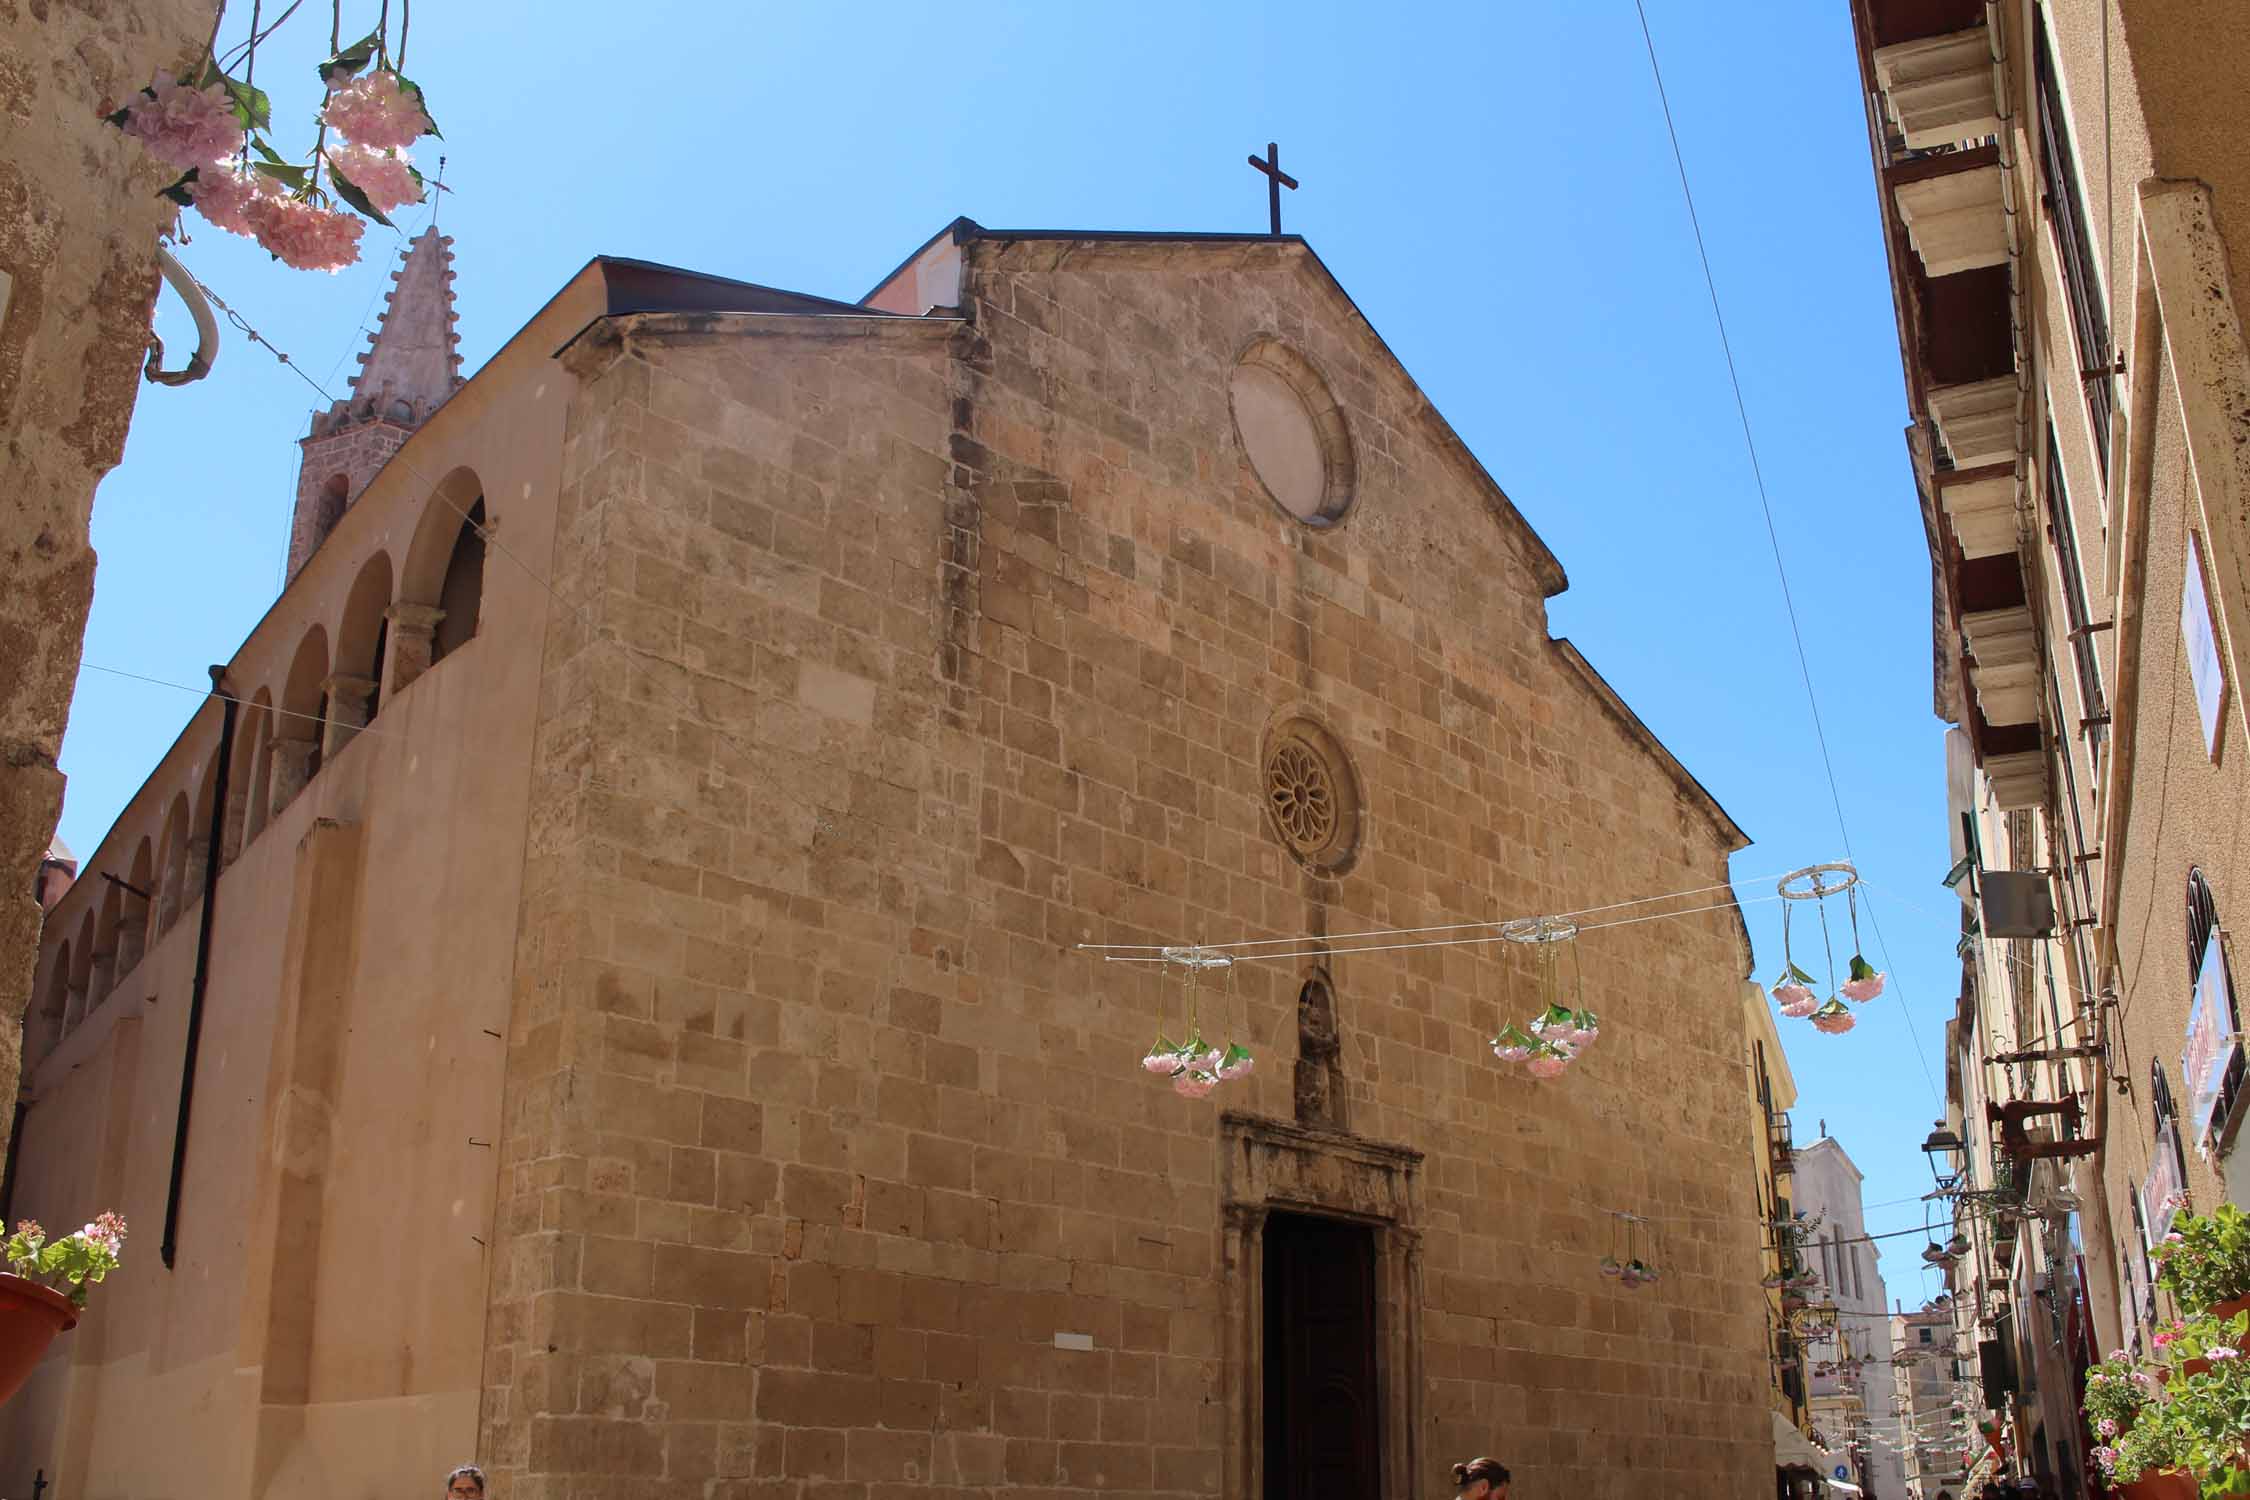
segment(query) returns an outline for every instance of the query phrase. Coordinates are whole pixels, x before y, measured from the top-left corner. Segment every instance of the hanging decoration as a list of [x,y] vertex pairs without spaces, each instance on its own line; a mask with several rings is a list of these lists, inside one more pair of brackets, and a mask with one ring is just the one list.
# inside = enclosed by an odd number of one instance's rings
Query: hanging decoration
[[1613,1243],[1613,1250],[1621,1247],[1624,1252],[1622,1259],[1615,1253],[1604,1257],[1600,1264],[1601,1275],[1617,1279],[1622,1286],[1636,1288],[1660,1280],[1660,1273],[1651,1260],[1642,1258],[1638,1244],[1639,1227],[1649,1222],[1643,1215],[1614,1210],[1612,1216],[1623,1225],[1622,1246]]
[[1490,1043],[1494,1055],[1503,1062],[1521,1063],[1534,1078],[1550,1079],[1562,1076],[1583,1050],[1599,1038],[1599,1017],[1574,1003],[1581,997],[1581,980],[1573,947],[1570,1005],[1563,1002],[1557,970],[1556,945],[1574,941],[1580,928],[1566,918],[1546,916],[1513,920],[1498,929],[1503,940],[1532,947],[1537,954],[1539,997],[1543,1004],[1541,1013],[1521,1028],[1508,1022]]
[[248,39],[221,56],[215,27],[202,59],[182,77],[159,71],[149,84],[104,118],[154,157],[182,173],[161,194],[230,233],[254,239],[275,258],[296,269],[336,271],[357,261],[364,220],[394,228],[388,214],[425,199],[425,183],[404,148],[438,132],[421,89],[401,72],[410,20],[407,0],[402,0],[396,50],[391,45],[387,2],[376,30],[348,46],[341,41],[341,0],[335,0],[329,54],[316,68],[324,96],[312,151],[295,161],[273,147],[271,101],[255,81],[258,48],[297,6],[261,30],[255,10]]
[[[1776,886],[1783,905],[1784,968],[1770,988],[1783,1016],[1807,1020],[1823,1034],[1836,1035],[1850,1031],[1857,1022],[1843,1000],[1864,1003],[1881,994],[1886,976],[1874,969],[1859,951],[1855,890],[1861,878],[1853,865],[1841,862],[1809,866],[1782,877]],[[1817,996],[1815,977],[1799,965],[1793,953],[1791,919],[1797,903],[1812,901],[1819,918],[1830,994],[1824,1002]],[[1846,898],[1854,948],[1843,982],[1838,983],[1825,902],[1838,895]]]
[[1185,1014],[1181,1041],[1176,1043],[1161,1034],[1141,1061],[1145,1071],[1171,1079],[1175,1093],[1194,1100],[1209,1096],[1220,1083],[1238,1079],[1252,1072],[1255,1058],[1247,1047],[1230,1040],[1223,1049],[1206,1041],[1201,1033],[1197,991],[1200,978],[1207,971],[1227,972],[1231,984],[1234,957],[1201,946],[1177,946],[1161,949],[1165,962],[1184,971]]

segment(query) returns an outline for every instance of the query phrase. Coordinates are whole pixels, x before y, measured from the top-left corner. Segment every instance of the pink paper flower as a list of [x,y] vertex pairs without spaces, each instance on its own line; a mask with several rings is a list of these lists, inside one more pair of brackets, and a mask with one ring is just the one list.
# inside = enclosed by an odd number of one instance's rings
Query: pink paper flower
[[1246,1054],[1232,1062],[1222,1065],[1217,1071],[1218,1077],[1223,1080],[1232,1080],[1248,1075],[1254,1067],[1254,1058]]
[[246,134],[223,87],[217,83],[199,90],[180,83],[168,72],[159,72],[149,88],[127,103],[123,129],[152,155],[182,170],[218,166],[243,149]]
[[404,85],[395,71],[377,70],[333,88],[321,113],[322,120],[355,144],[379,150],[403,149],[432,129],[418,90]]
[[1869,978],[1848,980],[1839,986],[1839,992],[1845,999],[1858,1003],[1866,1003],[1878,997],[1885,987],[1886,978],[1884,974],[1878,973]]
[[420,202],[424,195],[423,186],[416,178],[406,157],[397,151],[376,151],[357,143],[327,152],[331,167],[361,191],[377,211],[387,215],[403,205]]
[[1174,1080],[1173,1086],[1176,1093],[1187,1098],[1198,1099],[1208,1096],[1215,1088],[1218,1080],[1210,1075],[1192,1071],[1182,1071]]
[[1541,1079],[1552,1079],[1560,1077],[1567,1072],[1571,1064],[1571,1058],[1555,1056],[1540,1056],[1531,1058],[1526,1065],[1528,1071],[1533,1077]]
[[1492,1047],[1493,1054],[1502,1062],[1523,1062],[1531,1056],[1531,1050],[1526,1046],[1506,1044],[1495,1042]]
[[[1839,1035],[1852,1030],[1856,1022],[1854,1017],[1835,1002],[1831,1001],[1821,1007],[1810,1016],[1810,1023],[1824,1034]],[[1836,1006],[1832,1011],[1830,1005]]]
[[252,217],[252,208],[260,199],[279,195],[279,187],[272,180],[256,173],[242,173],[225,166],[199,168],[196,180],[187,186],[199,214],[216,227],[234,234],[255,238],[257,233]]
[[285,263],[296,269],[337,271],[357,261],[359,241],[365,222],[348,211],[323,209],[293,198],[274,197],[256,201],[246,210],[259,244]]
[[1180,1071],[1180,1064],[1176,1055],[1168,1051],[1152,1051],[1143,1058],[1142,1066],[1150,1073],[1170,1076]]
[[1793,1018],[1802,1018],[1810,1015],[1821,1004],[1812,990],[1806,986],[1795,984],[1785,984],[1775,988],[1773,993],[1783,1015]]

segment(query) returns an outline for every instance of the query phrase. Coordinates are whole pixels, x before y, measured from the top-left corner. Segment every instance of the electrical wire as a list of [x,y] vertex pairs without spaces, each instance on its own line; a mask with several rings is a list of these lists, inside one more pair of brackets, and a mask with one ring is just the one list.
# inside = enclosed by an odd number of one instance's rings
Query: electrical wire
[[[1831,756],[1798,615],[1788,577],[1770,499],[1709,254],[1643,0],[1634,2],[1718,335],[1762,513],[1822,763],[1847,860],[1854,858],[1840,788]],[[1896,995],[1916,1056],[1934,1098],[1943,1099],[1914,1028],[1910,1008],[1901,992]],[[1890,957],[1878,918],[1870,903],[1870,917],[1886,969],[1896,986],[1896,966]]]
[[[1740,883],[1758,884],[1783,878],[1789,871],[1609,903],[1605,905],[1519,917],[1395,929],[1378,929],[1323,935],[1321,941],[1332,942],[1374,937],[1399,937],[1451,931],[1484,930],[1524,921],[1570,918],[1729,889]],[[1203,952],[1304,942],[1302,935],[1263,939],[1242,939],[1216,943],[1164,944],[1079,943],[1077,949],[1113,952],[1161,952],[1164,948],[1190,946]]]
[[[1311,958],[1330,959],[1359,954],[1451,947],[1484,946],[1499,943],[1517,943],[1518,939],[1502,935],[1441,939],[1335,948],[1315,939],[1312,946],[1276,953],[1239,954],[1232,957],[1234,963],[1264,962]],[[1674,912],[1663,912],[1579,926],[1579,934],[1639,923],[1703,914],[1785,899],[1777,893],[1769,896],[1723,902]],[[1144,956],[1104,953],[1101,961],[1108,963],[1167,965],[1176,961],[1161,953]],[[1478,922],[1475,926],[1484,929],[1495,924]],[[1295,937],[1287,940],[1303,943],[1309,940]],[[1199,949],[1207,945],[1174,945]]]

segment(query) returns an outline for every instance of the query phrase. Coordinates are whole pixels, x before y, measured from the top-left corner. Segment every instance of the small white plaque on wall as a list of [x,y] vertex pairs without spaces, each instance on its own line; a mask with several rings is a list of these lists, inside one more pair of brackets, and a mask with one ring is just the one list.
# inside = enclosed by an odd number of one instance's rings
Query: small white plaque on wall
[[2216,638],[2215,621],[2206,595],[2199,534],[2190,529],[2182,589],[2181,621],[2193,688],[2209,759],[2217,759],[2226,688],[2225,675]]
[[1094,1347],[1094,1340],[1090,1334],[1071,1332],[1057,1332],[1054,1336],[1054,1345],[1059,1348],[1080,1351],[1091,1351]]

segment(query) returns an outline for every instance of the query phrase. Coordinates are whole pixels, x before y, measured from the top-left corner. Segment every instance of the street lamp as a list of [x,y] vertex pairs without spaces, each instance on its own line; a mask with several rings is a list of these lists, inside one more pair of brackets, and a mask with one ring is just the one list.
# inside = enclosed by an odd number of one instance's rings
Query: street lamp
[[1921,1149],[1928,1158],[1939,1193],[1945,1193],[1957,1185],[1966,1166],[1968,1152],[1963,1140],[1940,1119],[1924,1140]]

